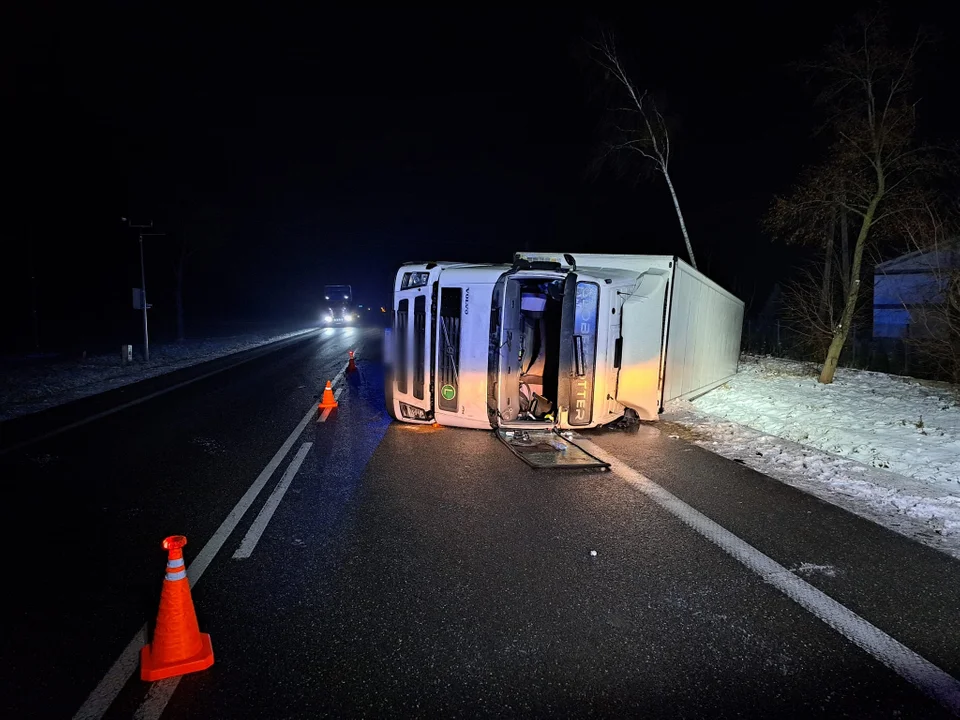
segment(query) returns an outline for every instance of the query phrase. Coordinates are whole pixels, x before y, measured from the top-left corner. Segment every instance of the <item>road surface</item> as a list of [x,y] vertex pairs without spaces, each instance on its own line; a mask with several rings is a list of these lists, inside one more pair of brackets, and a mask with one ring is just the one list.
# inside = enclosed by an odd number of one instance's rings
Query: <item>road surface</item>
[[[10,558],[0,717],[308,718],[330,716],[540,716],[577,715],[667,717],[946,717],[960,669],[960,562],[648,426],[635,430],[585,433],[586,442],[614,462],[611,472],[530,470],[486,432],[392,424],[384,413],[376,331],[326,330],[239,366],[0,456],[10,500],[3,509]],[[165,562],[160,539],[179,532],[190,538],[185,553],[201,628],[212,636],[216,662],[208,671],[151,685],[140,681],[135,663],[143,624],[155,617]],[[337,379],[340,406],[320,423],[312,406],[326,379]],[[339,375],[352,348],[358,348],[359,374]]]

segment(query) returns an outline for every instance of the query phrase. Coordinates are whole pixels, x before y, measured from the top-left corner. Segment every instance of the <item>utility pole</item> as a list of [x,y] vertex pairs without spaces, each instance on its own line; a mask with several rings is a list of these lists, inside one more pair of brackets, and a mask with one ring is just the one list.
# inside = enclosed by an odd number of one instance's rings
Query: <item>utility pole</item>
[[138,229],[140,256],[141,278],[141,294],[142,316],[144,343],[144,361],[149,363],[149,347],[147,305],[145,282],[145,272],[143,242],[144,236],[164,236],[166,233],[149,233],[143,232],[143,230],[153,228],[153,222],[151,221],[147,224],[134,224],[126,218],[121,218],[121,220],[126,221],[129,227]]

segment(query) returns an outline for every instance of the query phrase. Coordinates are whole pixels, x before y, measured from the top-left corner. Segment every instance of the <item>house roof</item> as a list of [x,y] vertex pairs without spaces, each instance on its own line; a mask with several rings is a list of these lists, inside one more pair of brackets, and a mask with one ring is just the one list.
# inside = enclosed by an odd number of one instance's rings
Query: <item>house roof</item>
[[955,239],[936,248],[917,250],[875,265],[875,274],[903,273],[908,272],[928,272],[943,268],[960,268],[960,239]]

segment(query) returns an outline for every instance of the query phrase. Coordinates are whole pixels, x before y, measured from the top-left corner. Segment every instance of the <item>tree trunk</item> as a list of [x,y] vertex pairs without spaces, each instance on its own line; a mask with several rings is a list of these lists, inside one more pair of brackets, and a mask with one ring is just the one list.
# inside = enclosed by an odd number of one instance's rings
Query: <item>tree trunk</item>
[[676,192],[666,167],[663,167],[662,170],[668,186],[683,234],[690,260],[692,266],[697,270],[697,265],[692,246],[681,210]]
[[841,268],[844,293],[849,292],[850,274],[849,232],[847,211],[846,207],[841,206],[840,211],[841,262]]
[[880,189],[871,201],[863,218],[862,224],[855,245],[851,267],[849,288],[846,293],[844,309],[840,324],[835,327],[833,338],[829,347],[819,381],[824,384],[832,383],[842,350],[846,342],[852,322],[858,299],[860,287],[860,270],[866,242],[879,202],[883,195],[883,185],[881,181]]
[[833,322],[832,271],[837,212],[835,207],[831,213],[825,245],[824,273],[822,281],[821,294],[817,317],[823,318],[829,310],[829,319],[832,326]]
[[[849,231],[848,215],[848,211],[846,207],[840,207],[840,214],[841,255],[841,273],[844,296],[849,293],[851,280],[850,273]],[[845,195],[842,202],[846,202]]]

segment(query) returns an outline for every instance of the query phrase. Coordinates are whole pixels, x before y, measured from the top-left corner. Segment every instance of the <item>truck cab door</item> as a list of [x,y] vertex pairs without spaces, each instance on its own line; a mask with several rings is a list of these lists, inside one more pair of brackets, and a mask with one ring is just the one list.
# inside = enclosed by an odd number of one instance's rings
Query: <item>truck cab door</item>
[[669,289],[669,274],[666,270],[652,269],[642,274],[634,291],[623,303],[621,309],[621,339],[622,347],[616,397],[619,403],[636,411],[641,420],[656,420],[661,406],[663,354],[665,344],[664,325]]

